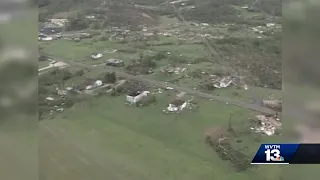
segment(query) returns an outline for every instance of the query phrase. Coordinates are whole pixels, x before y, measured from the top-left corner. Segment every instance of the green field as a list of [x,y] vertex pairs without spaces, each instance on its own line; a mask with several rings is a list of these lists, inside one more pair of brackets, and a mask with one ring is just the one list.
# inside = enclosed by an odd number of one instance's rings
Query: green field
[[[157,105],[143,108],[130,107],[124,104],[124,96],[114,97],[105,96],[77,105],[54,119],[41,122],[56,130],[58,134],[63,135],[58,131],[61,131],[75,143],[84,148],[86,152],[97,159],[112,172],[107,179],[119,179],[123,178],[128,179],[202,179],[225,176],[224,179],[233,179],[235,174],[224,175],[229,171],[230,166],[228,162],[223,162],[204,142],[204,130],[213,126],[220,125],[226,125],[229,113],[237,113],[241,119],[245,119],[247,115],[243,110],[233,107],[227,108],[223,105],[205,101],[196,112],[186,112],[179,114],[165,115],[162,111],[172,97],[160,97]],[[244,179],[249,178],[251,173],[239,175]],[[212,109],[216,112],[221,113],[213,113]],[[115,177],[119,174],[119,178]]]
[[[187,111],[177,114],[165,114],[161,111],[173,97],[163,94],[158,96],[158,104],[143,108],[138,108],[125,105],[125,96],[116,97],[104,96],[81,103],[50,120],[45,120],[40,123],[44,141],[40,144],[43,151],[41,155],[44,170],[47,174],[48,180],[58,177],[62,180],[66,180],[72,177],[79,179],[91,178],[96,180],[103,179],[128,179],[132,180],[163,179],[186,180],[219,178],[225,180],[232,180],[236,178],[242,180],[254,179],[261,180],[277,180],[281,175],[286,179],[287,174],[292,176],[292,169],[283,169],[278,166],[257,166],[244,172],[235,173],[228,161],[222,161],[218,155],[204,142],[204,132],[207,128],[227,125],[230,113],[234,114],[234,125],[239,126],[253,113],[246,110],[205,100],[199,100],[200,108],[194,111]],[[243,141],[250,144],[250,153],[255,152],[260,143],[254,143],[253,139],[247,138]],[[277,142],[277,137],[267,138],[262,138],[262,142]],[[303,174],[296,174],[291,179],[299,179]],[[315,170],[307,168],[311,172]]]

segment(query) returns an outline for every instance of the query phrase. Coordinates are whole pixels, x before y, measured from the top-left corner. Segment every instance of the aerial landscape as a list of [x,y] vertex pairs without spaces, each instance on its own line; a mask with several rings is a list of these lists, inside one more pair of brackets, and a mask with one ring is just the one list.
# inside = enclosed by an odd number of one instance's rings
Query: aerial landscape
[[39,77],[38,98],[40,137],[40,178],[47,180],[55,179],[64,180],[103,180],[207,180],[211,179],[228,180],[251,180],[314,179],[303,176],[304,168],[272,166],[254,166],[249,164],[261,143],[282,141],[296,136],[288,128],[282,127],[281,115],[282,107],[282,0],[276,0],[98,0],[39,0],[39,17],[38,38],[39,44],[38,71]]

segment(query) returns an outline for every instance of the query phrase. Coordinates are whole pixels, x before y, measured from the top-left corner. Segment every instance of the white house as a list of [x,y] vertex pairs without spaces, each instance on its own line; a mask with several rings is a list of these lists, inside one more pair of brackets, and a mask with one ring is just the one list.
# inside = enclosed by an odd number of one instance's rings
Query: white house
[[183,110],[187,105],[187,102],[183,100],[179,99],[177,99],[173,101],[168,105],[167,110],[170,112],[175,112]]
[[134,104],[141,100],[142,98],[148,96],[148,94],[151,92],[147,91],[142,91],[144,92],[137,92],[129,94],[126,96],[126,99],[129,103]]

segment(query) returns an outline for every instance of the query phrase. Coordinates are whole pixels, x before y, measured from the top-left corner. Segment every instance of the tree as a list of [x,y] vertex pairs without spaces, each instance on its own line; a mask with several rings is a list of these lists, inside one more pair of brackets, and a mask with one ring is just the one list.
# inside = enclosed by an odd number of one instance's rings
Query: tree
[[144,55],[141,51],[139,54],[139,61],[142,61],[144,57]]
[[70,31],[77,30],[81,30],[85,29],[89,27],[89,24],[85,18],[83,14],[79,13],[78,14],[69,16],[68,19],[69,22],[68,23],[66,27],[66,30]]
[[158,61],[163,59],[167,57],[167,53],[165,51],[161,51],[157,53],[154,57],[155,60]]
[[116,76],[115,72],[111,72],[113,73],[106,73],[104,79],[105,82],[108,83],[115,83],[116,81]]
[[67,80],[71,78],[72,77],[72,73],[68,70],[64,69],[65,70],[60,70],[62,74],[62,80]]
[[43,54],[42,56],[41,54],[38,58],[39,61],[45,61],[49,59],[45,56]]
[[155,61],[151,60],[151,57],[146,57],[139,63],[141,63],[143,67],[151,68],[155,68],[157,65],[157,63]]
[[97,22],[94,22],[92,25],[92,29],[99,30],[97,29],[101,29],[101,23]]
[[159,41],[159,35],[158,37],[159,31],[158,30],[154,30],[153,32],[153,36],[155,39],[155,40]]

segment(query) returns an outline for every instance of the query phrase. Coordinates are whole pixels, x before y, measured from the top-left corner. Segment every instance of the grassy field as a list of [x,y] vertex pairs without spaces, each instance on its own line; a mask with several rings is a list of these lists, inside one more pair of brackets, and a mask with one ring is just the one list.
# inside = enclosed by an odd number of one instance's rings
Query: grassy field
[[[257,166],[244,172],[238,173],[234,172],[229,162],[221,160],[219,156],[204,142],[204,132],[207,128],[227,125],[230,113],[233,113],[233,125],[237,128],[241,128],[247,118],[251,116],[252,112],[239,108],[205,100],[197,100],[200,105],[199,109],[192,111],[187,110],[179,114],[164,114],[162,110],[173,97],[173,95],[162,94],[157,96],[158,104],[143,108],[125,105],[125,96],[112,97],[108,96],[102,96],[80,103],[60,114],[53,119],[41,121],[40,126],[40,152],[42,176],[49,180],[58,178],[64,180],[77,179],[84,180],[89,178],[97,180],[104,179],[125,179],[136,180],[159,179],[186,180],[219,178],[225,180],[232,180],[236,178],[242,180],[252,179],[261,180],[277,180],[281,177],[285,180],[313,179],[313,175],[305,177],[303,172],[317,175],[317,166],[287,166],[283,167],[275,166]],[[258,143],[254,141],[255,136],[242,138],[241,147],[250,144],[248,152],[253,154],[262,142],[280,142],[279,137],[262,137]]]
[[[143,108],[130,107],[126,105],[124,96],[114,97],[105,96],[93,99],[75,106],[53,119],[41,122],[45,134],[43,144],[43,158],[49,160],[44,162],[45,171],[58,173],[55,177],[61,177],[61,180],[74,176],[78,172],[82,174],[81,169],[88,166],[85,172],[100,172],[94,174],[92,178],[101,179],[100,175],[105,175],[109,179],[178,179],[211,179],[216,177],[227,180],[236,178],[241,179],[259,179],[264,169],[274,169],[274,167],[266,167],[261,170],[255,169],[242,173],[233,173],[229,162],[222,161],[212,149],[204,143],[204,130],[217,125],[227,126],[230,113],[235,114],[234,123],[238,124],[243,120],[247,119],[251,113],[245,110],[208,101],[200,100],[200,108],[194,111],[188,111],[178,114],[165,115],[162,110],[173,97],[162,94],[158,99],[158,104]],[[53,147],[48,141],[47,136],[61,145]],[[276,177],[276,172],[269,174],[265,179],[272,180]],[[258,148],[258,144],[251,146],[253,152]],[[60,167],[59,162],[69,167]],[[56,153],[51,151],[57,148]],[[55,169],[58,164],[60,169]],[[103,174],[103,170],[108,171]]]

